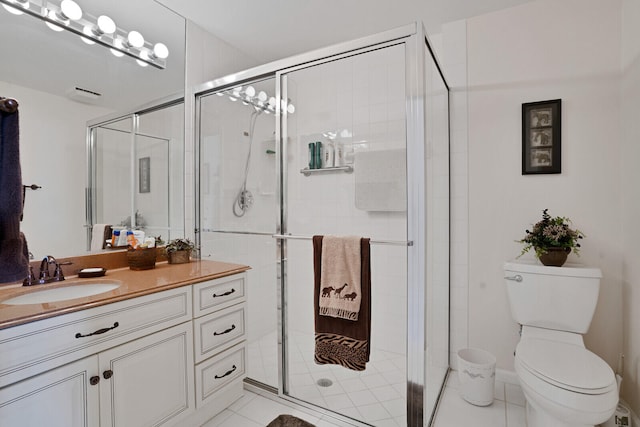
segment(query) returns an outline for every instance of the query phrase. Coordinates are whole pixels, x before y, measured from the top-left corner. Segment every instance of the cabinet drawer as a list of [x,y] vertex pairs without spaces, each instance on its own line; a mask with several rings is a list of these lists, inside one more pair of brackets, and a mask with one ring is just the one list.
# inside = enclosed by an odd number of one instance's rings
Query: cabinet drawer
[[196,366],[196,407],[198,408],[207,404],[213,398],[215,393],[227,385],[245,376],[245,356],[246,350],[245,343],[243,342],[197,365]]
[[197,363],[245,339],[245,308],[244,304],[239,304],[209,315],[194,320],[195,348],[195,358]]
[[230,276],[205,282],[194,285],[194,317],[199,317],[221,309],[245,300],[246,273]]
[[101,306],[14,327],[0,330],[0,348],[2,352],[0,359],[0,387],[123,343],[177,324],[190,320],[192,315],[192,295],[190,285],[179,288]]

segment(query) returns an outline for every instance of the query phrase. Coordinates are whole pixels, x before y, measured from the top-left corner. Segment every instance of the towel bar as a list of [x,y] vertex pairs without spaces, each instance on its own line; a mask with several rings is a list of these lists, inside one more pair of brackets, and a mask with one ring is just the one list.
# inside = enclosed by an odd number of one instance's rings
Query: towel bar
[[[372,244],[393,245],[402,246],[413,246],[413,241],[405,241],[383,240],[373,240],[373,239],[369,241]],[[312,236],[285,235],[281,234],[273,234],[272,237],[278,239],[282,239],[287,240],[285,239],[302,240],[312,240]]]

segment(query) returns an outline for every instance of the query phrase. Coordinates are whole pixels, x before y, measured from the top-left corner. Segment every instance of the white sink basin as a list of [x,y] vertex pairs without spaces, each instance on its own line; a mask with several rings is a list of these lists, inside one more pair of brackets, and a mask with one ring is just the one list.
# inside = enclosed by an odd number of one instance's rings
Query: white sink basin
[[111,291],[119,287],[122,283],[117,280],[102,280],[98,281],[94,280],[92,281],[76,281],[62,282],[66,284],[58,287],[32,291],[3,301],[0,303],[10,305],[16,305],[37,304],[54,302],[92,296]]

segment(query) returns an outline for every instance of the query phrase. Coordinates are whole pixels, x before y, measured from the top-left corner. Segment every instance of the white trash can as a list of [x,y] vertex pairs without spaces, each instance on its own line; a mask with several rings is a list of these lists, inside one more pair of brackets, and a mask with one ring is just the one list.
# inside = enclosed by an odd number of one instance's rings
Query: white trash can
[[458,369],[459,389],[461,397],[468,402],[477,406],[487,406],[492,404],[494,399],[495,377],[495,372],[496,358],[490,353],[481,349],[467,348],[458,351]]

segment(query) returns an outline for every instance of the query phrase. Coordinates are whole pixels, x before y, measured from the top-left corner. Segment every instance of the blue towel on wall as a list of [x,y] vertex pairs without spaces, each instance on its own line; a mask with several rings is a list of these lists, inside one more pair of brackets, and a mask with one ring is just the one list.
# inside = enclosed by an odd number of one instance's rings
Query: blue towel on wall
[[20,219],[22,214],[23,202],[22,184],[19,147],[19,112],[11,113],[0,112],[0,283],[12,282],[24,279],[27,275],[28,269],[28,250],[24,236],[20,231]]

